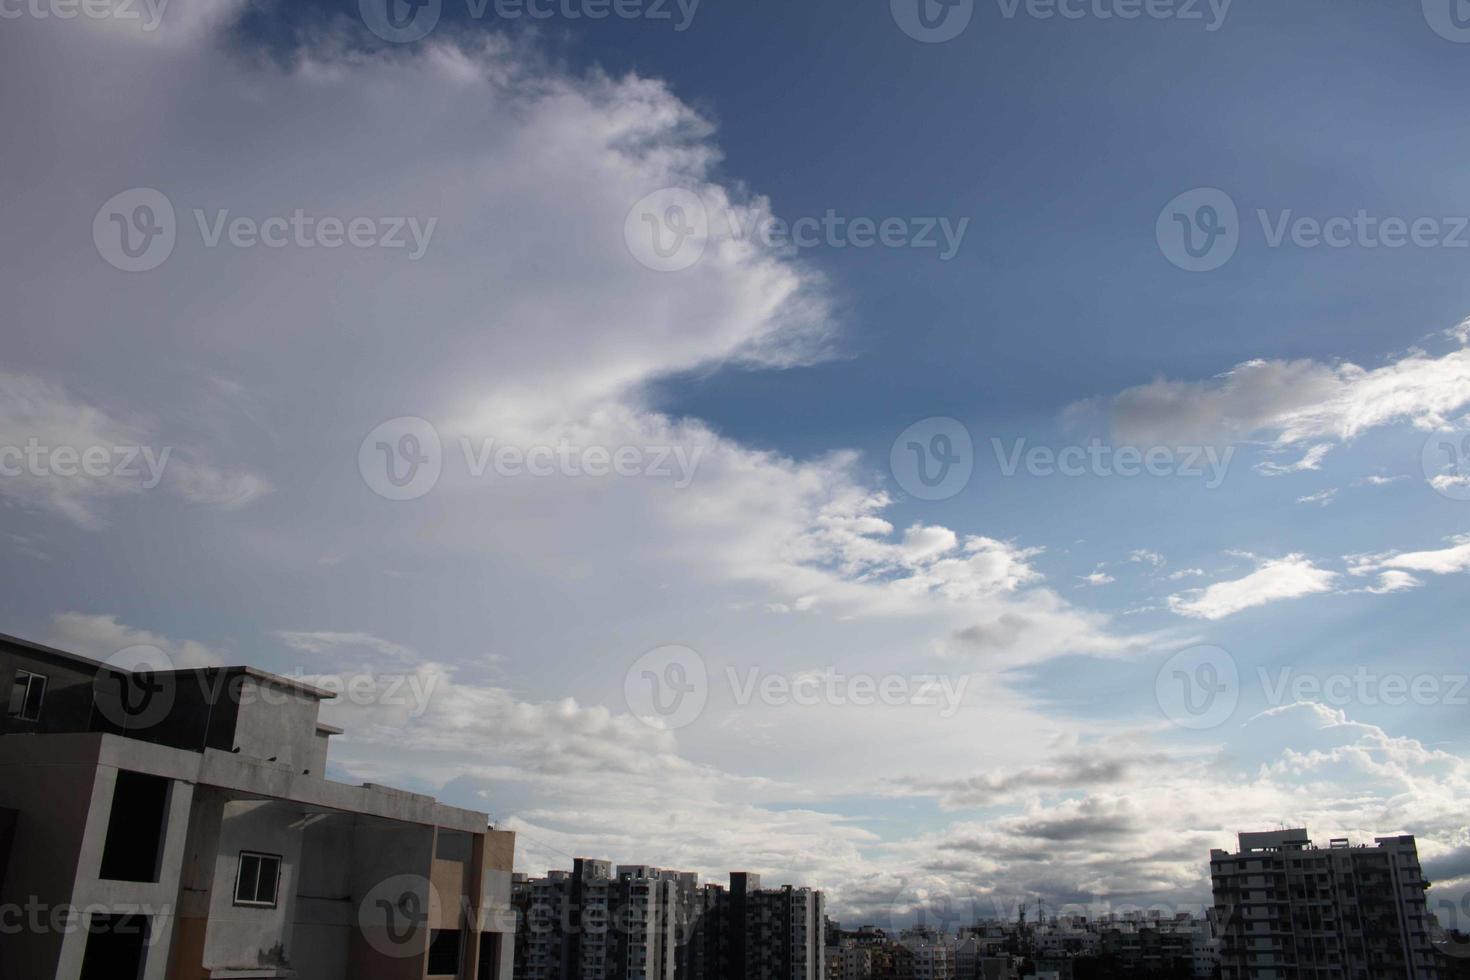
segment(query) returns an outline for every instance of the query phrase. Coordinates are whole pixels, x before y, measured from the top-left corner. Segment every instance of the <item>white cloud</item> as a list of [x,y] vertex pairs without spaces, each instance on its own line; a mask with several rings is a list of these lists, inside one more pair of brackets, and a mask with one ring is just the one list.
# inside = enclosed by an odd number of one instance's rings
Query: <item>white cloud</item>
[[1393,569],[1442,575],[1470,571],[1470,533],[1450,538],[1451,546],[1443,549],[1403,553],[1394,552],[1376,555],[1348,556],[1349,570],[1353,575],[1363,575],[1388,569]]
[[242,509],[272,490],[268,481],[252,473],[228,473],[206,464],[178,461],[174,466],[175,489],[187,502],[229,510]]
[[1269,475],[1318,469],[1324,455],[1336,443],[1346,442],[1374,427],[1406,422],[1424,430],[1444,425],[1455,413],[1470,404],[1470,345],[1462,326],[1447,333],[1460,347],[1437,357],[1418,349],[1378,368],[1365,368],[1349,363],[1332,365],[1310,360],[1252,360],[1207,381],[1157,381],[1123,391],[1113,398],[1073,405],[1068,414],[1079,421],[1101,408],[1118,439],[1137,445],[1209,445],[1265,437],[1277,450],[1308,444],[1306,455],[1293,464],[1264,463],[1258,468]]
[[1332,449],[1331,444],[1318,444],[1310,447],[1302,457],[1294,463],[1280,464],[1270,461],[1264,461],[1257,464],[1255,468],[1258,472],[1268,476],[1278,476],[1298,472],[1320,470],[1322,461]]
[[1337,488],[1331,488],[1311,494],[1298,497],[1296,502],[1302,504],[1314,504],[1324,506],[1331,504],[1334,500],[1338,492]]
[[418,657],[412,648],[376,636],[366,632],[316,631],[296,631],[278,630],[273,634],[288,647],[297,651],[318,654],[334,653],[346,650],[365,651],[395,658],[410,659]]
[[[909,712],[735,709],[712,698],[707,718],[676,733],[648,727],[617,706],[625,664],[645,648],[687,640],[702,649],[713,675],[749,661],[786,674],[840,657],[843,670],[994,673],[1076,652],[1121,657],[1147,650],[1159,638],[1117,633],[1108,617],[1067,603],[1045,584],[1035,543],[897,520],[867,461],[848,451],[799,460],[741,445],[700,422],[654,412],[647,388],[670,375],[743,363],[783,368],[832,352],[826,288],[809,267],[744,243],[716,239],[697,267],[669,276],[638,267],[620,238],[630,205],[657,186],[691,186],[711,206],[764,210],[767,202],[720,183],[711,125],[654,79],[565,74],[502,41],[436,42],[386,54],[320,48],[277,60],[220,55],[221,37],[196,24],[152,48],[26,21],[0,37],[0,83],[23,92],[37,63],[55,66],[47,100],[24,100],[1,174],[11,238],[28,244],[0,265],[0,289],[18,310],[49,310],[46,323],[17,316],[15,343],[100,403],[129,405],[152,431],[184,432],[217,452],[191,455],[177,493],[223,506],[261,497],[267,480],[226,474],[269,473],[279,508],[264,525],[188,534],[161,518],[136,533],[171,544],[170,562],[202,582],[227,564],[252,590],[228,597],[278,624],[348,623],[352,631],[289,631],[277,638],[327,677],[407,674],[427,697],[409,704],[332,705],[327,712],[348,725],[332,756],[353,777],[421,788],[482,807],[522,834],[519,866],[539,873],[574,851],[713,872],[733,863],[831,889],[838,910],[920,870],[960,884],[1003,869],[1008,886],[1057,896],[1198,887],[1205,853],[1255,813],[1357,807],[1339,820],[1383,831],[1404,819],[1374,802],[1217,779],[1184,763],[1159,780],[1135,746],[1106,746],[1093,765],[1041,738],[1075,722],[990,689],[970,729]],[[413,266],[384,255],[207,251],[191,238],[194,206],[260,217],[300,208],[314,213],[440,216],[433,248]],[[457,461],[460,437],[510,443],[701,448],[698,478],[682,490],[657,480],[474,480]],[[164,266],[143,276],[118,275],[93,254],[85,233],[97,206],[122,187],[147,184],[168,192],[180,213],[182,242]],[[412,413],[433,420],[445,445],[445,473],[432,494],[407,504],[376,499],[356,471],[361,437],[384,419]],[[961,805],[989,794],[1009,807],[1001,819],[914,836],[845,801],[867,789],[884,796],[917,759],[949,777],[901,789]],[[211,651],[97,617],[58,618],[58,644],[107,651],[142,640],[191,659]],[[383,383],[330,388],[320,383],[322,351],[352,352],[347,368]],[[472,676],[488,636],[512,657],[516,675],[485,685]],[[207,393],[179,388],[169,363],[232,365]],[[53,112],[109,152],[104,159],[55,136]],[[94,78],[112,77],[128,99],[98,100]],[[70,355],[81,341],[97,352],[91,375]],[[230,138],[200,140],[199,119]],[[1448,811],[1431,782],[1432,819]],[[749,616],[761,608],[821,615]],[[58,340],[54,321],[78,325]],[[94,494],[78,513],[100,514]]]
[[1207,587],[1169,596],[1168,602],[1174,611],[1185,616],[1212,620],[1221,619],[1246,609],[1282,600],[1331,591],[1337,578],[1336,573],[1319,568],[1303,555],[1291,554],[1279,559],[1260,561],[1254,571],[1240,579],[1214,583]]
[[128,648],[146,646],[162,651],[176,669],[224,665],[226,657],[223,652],[193,640],[177,641],[151,631],[127,626],[121,623],[112,615],[87,614],[79,612],[63,612],[53,616],[46,639],[49,644],[63,650],[102,661]]
[[0,371],[0,493],[29,508],[53,513],[93,531],[104,526],[110,503],[161,487],[197,504],[226,508],[243,507],[269,488],[265,480],[250,473],[227,473],[190,459],[190,451],[173,445],[142,420],[124,421],[35,375]]

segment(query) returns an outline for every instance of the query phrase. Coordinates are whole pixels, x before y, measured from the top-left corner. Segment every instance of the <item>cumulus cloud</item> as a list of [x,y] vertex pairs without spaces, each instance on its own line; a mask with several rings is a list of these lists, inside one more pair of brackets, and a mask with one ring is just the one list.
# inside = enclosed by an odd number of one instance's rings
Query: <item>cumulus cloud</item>
[[161,486],[191,502],[220,507],[242,507],[266,491],[269,485],[260,477],[246,472],[229,473],[190,459],[191,449],[176,446],[143,421],[122,419],[36,375],[0,370],[0,494],[28,508],[48,512],[91,530],[104,526],[110,504],[122,498],[138,495]]
[[1221,619],[1247,609],[1287,599],[1332,591],[1337,577],[1336,573],[1318,567],[1302,554],[1291,554],[1279,559],[1259,560],[1255,570],[1240,579],[1214,583],[1206,587],[1172,595],[1168,599],[1171,609],[1182,615],[1211,620]]
[[[176,669],[224,665],[227,658],[224,652],[194,640],[175,640],[150,630],[127,626],[112,615],[73,612],[56,613],[52,618],[45,642],[60,649],[98,660],[106,660],[116,654],[134,647],[150,647],[162,652]],[[159,662],[155,659],[148,661],[156,666]]]
[[1367,368],[1350,363],[1328,364],[1311,360],[1255,360],[1242,363],[1222,375],[1203,381],[1160,380],[1126,390],[1113,397],[1072,406],[1068,414],[1079,421],[1101,411],[1118,440],[1140,445],[1211,445],[1264,438],[1276,450],[1305,447],[1305,454],[1292,463],[1263,462],[1257,469],[1269,476],[1318,469],[1331,447],[1380,426],[1406,422],[1424,430],[1442,426],[1470,403],[1470,350],[1462,325],[1446,334],[1458,347],[1437,357],[1418,349],[1379,367]]
[[[227,6],[173,2],[182,19],[153,40],[24,19],[0,34],[0,95],[13,131],[0,145],[0,181],[10,233],[0,241],[0,279],[27,378],[69,377],[16,408],[106,437],[139,429],[190,451],[172,493],[186,501],[233,509],[230,533],[142,513],[133,539],[170,541],[170,565],[202,584],[231,569],[220,603],[241,603],[274,624],[347,628],[288,630],[259,645],[260,656],[333,684],[360,678],[383,697],[364,705],[343,697],[326,712],[349,729],[332,750],[337,771],[480,806],[521,836],[519,867],[539,873],[578,852],[717,873],[728,862],[832,890],[834,909],[850,910],[916,876],[1059,897],[1170,894],[1200,886],[1203,850],[1264,811],[1326,813],[1307,794],[1180,765],[1163,779],[1124,747],[1091,760],[1038,747],[1057,720],[989,689],[968,733],[914,711],[734,708],[713,698],[701,723],[674,732],[645,725],[617,703],[627,664],[645,648],[686,640],[702,648],[713,678],[745,656],[785,675],[840,657],[843,670],[996,673],[1077,653],[1119,657],[1148,649],[1158,638],[1119,633],[1108,616],[1067,603],[1048,587],[1035,541],[899,518],[864,458],[846,450],[799,459],[741,444],[702,422],[657,411],[656,385],[672,376],[738,364],[778,370],[830,357],[836,346],[827,286],[800,260],[715,234],[697,265],[672,275],[639,266],[622,237],[631,206],[659,187],[690,187],[711,211],[765,212],[766,200],[720,181],[713,125],[654,78],[569,73],[491,34],[440,31],[432,42],[384,53],[335,38],[267,60],[235,46]],[[438,218],[433,240],[419,262],[386,252],[210,248],[199,238],[196,211],[260,219],[300,209],[313,215]],[[462,448],[504,444],[698,451],[698,470],[687,487],[647,474],[632,478],[499,479],[470,472]],[[101,203],[126,187],[156,187],[176,208],[180,239],[166,263],[143,275],[105,264],[86,234]],[[444,467],[434,491],[413,502],[379,498],[360,471],[359,446],[379,422],[410,414],[433,422]],[[848,813],[866,778],[874,796],[930,794],[952,808],[1000,801],[1005,818],[913,833]],[[55,621],[57,645],[102,653],[142,642],[205,663],[220,645],[178,641],[104,617],[67,613]],[[86,492],[27,487],[23,503],[94,524],[133,491],[105,486]],[[1245,424],[1300,416],[1299,387],[1252,368],[1271,411],[1248,410]],[[1202,616],[1285,586],[1271,581],[1193,597]],[[1336,368],[1301,372],[1320,399],[1366,379]],[[475,672],[489,636],[517,669],[491,684]],[[1402,827],[1406,814],[1362,803],[1345,822]],[[1433,833],[1447,835],[1442,773],[1429,782]],[[176,365],[212,365],[207,391],[180,384]],[[324,385],[323,366],[376,383]],[[1000,732],[1011,759],[976,761]],[[921,757],[939,775],[897,786]],[[1425,375],[1453,367],[1426,357],[1409,366]],[[830,762],[844,754],[863,760],[861,776]],[[40,74],[53,81],[44,101],[32,96]]]

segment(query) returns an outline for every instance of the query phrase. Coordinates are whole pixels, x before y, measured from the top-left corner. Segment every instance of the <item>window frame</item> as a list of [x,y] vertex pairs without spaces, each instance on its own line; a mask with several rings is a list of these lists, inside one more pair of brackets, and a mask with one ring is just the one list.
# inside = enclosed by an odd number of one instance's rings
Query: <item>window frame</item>
[[[38,722],[43,712],[45,696],[49,685],[49,676],[24,668],[17,668],[13,681],[7,709],[7,716],[23,721]],[[31,711],[31,701],[38,686],[40,692],[34,695],[35,704],[33,715]],[[20,694],[19,703],[17,707],[17,694]]]
[[[266,909],[278,908],[279,903],[279,892],[283,861],[282,855],[249,850],[240,850],[237,856],[237,870],[233,896],[233,906]],[[274,862],[275,873],[270,902],[262,901],[258,899],[241,899],[241,886],[244,880],[244,866],[247,858],[254,859],[256,863],[256,872],[252,894],[258,896],[260,892],[261,872],[267,861]]]

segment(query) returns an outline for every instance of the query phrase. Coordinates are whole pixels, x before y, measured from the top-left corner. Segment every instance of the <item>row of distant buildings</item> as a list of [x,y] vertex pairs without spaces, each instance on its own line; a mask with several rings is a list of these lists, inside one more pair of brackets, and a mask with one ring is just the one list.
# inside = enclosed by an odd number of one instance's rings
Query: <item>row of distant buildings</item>
[[728,886],[699,882],[697,874],[640,865],[612,865],[609,861],[577,858],[570,871],[552,871],[544,878],[514,877],[513,898],[519,923],[515,951],[516,977],[529,980],[825,980],[825,903],[821,891],[798,887],[762,888],[759,874],[731,872]]
[[849,932],[836,928],[829,931],[828,980],[1018,980],[1023,977],[1069,980],[1079,977],[1173,978],[1184,979],[1219,977],[1218,945],[1210,920],[1185,914],[1173,918],[1121,916],[1093,919],[1077,916],[1061,916],[1034,923],[1014,920],[981,922],[950,935],[926,928],[909,928],[894,933],[870,926]]
[[1379,837],[1371,848],[1336,839],[1318,848],[1303,829],[1240,834],[1238,851],[1209,854],[1215,902],[1208,915],[1057,916],[974,923],[952,935],[925,928],[844,930],[827,919],[823,892],[797,887],[763,888],[757,874],[732,872],[727,885],[701,882],[695,873],[585,859],[537,879],[513,873],[515,835],[490,827],[487,815],[373,783],[354,786],[325,779],[329,740],[341,732],[318,719],[326,690],[244,666],[136,673],[0,634],[0,980],[842,980],[1132,980],[1462,980],[1470,975],[1470,938],[1437,930],[1413,836]]
[[1015,920],[982,922],[950,934],[916,926],[893,934],[869,926],[851,932],[829,926],[828,980],[1078,980],[1138,978],[1249,980],[1462,980],[1470,975],[1470,937],[1441,930],[1427,907],[1427,888],[1413,836],[1381,837],[1370,847],[1335,838],[1325,847],[1315,846],[1305,829],[1240,834],[1238,851],[1212,850],[1210,863],[1214,902],[1207,914],[1061,915],[1027,922],[1023,909]]

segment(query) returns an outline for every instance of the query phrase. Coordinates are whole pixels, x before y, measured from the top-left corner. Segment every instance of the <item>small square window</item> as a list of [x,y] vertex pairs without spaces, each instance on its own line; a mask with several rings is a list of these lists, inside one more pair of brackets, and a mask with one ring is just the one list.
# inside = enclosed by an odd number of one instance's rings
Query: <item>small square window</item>
[[281,856],[244,851],[240,853],[234,904],[261,907],[275,907],[277,903],[277,891],[280,874]]
[[43,675],[23,670],[18,670],[11,690],[8,711],[10,716],[30,721],[39,721],[48,678]]

